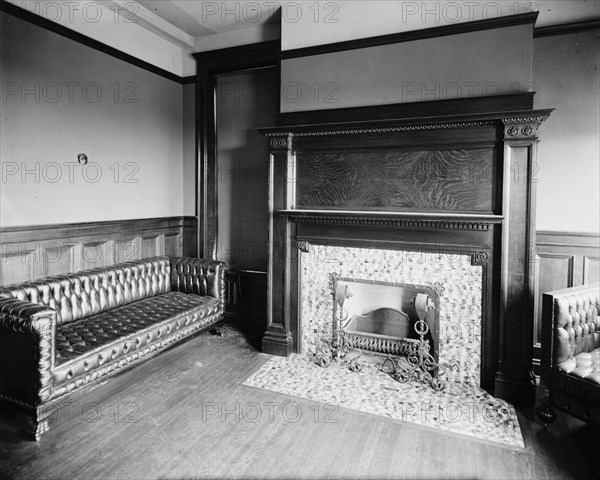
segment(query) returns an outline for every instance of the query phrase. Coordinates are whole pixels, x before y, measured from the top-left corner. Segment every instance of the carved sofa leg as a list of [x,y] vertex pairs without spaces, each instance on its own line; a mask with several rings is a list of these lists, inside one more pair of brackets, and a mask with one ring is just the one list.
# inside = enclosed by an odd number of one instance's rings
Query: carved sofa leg
[[551,423],[555,421],[557,416],[555,410],[551,407],[540,403],[536,409],[536,414],[539,419],[544,425],[545,428]]
[[41,419],[34,415],[33,420],[33,425],[32,432],[36,441],[40,441],[42,435],[48,431],[49,431],[49,421],[47,417]]
[[224,324],[226,323],[220,323],[216,325],[215,325],[214,329],[213,329],[215,333],[222,337],[223,337],[226,335],[227,331],[227,326]]

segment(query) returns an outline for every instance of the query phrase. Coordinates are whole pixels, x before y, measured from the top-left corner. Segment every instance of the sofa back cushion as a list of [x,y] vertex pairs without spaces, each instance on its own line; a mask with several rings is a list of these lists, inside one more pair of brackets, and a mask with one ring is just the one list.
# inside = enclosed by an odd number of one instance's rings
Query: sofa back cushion
[[147,259],[83,271],[73,274],[64,275],[16,285],[0,289],[0,297],[14,298],[53,308],[57,313],[57,326],[69,323],[142,299],[165,293],[170,292],[170,265],[168,257],[156,257]]
[[552,292],[554,306],[553,310],[554,338],[554,365],[563,362],[581,353],[590,352],[600,347],[600,327],[599,323],[600,305],[600,284],[586,286],[578,287]]

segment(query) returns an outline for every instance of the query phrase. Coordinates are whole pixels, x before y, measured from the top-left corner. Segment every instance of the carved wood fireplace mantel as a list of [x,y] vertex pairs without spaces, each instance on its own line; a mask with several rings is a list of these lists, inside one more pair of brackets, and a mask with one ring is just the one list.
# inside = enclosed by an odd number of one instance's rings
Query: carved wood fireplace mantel
[[534,217],[538,128],[552,110],[533,110],[533,93],[506,96],[346,109],[336,111],[279,114],[277,126],[259,130],[269,138],[270,150],[268,327],[262,343],[264,353],[283,355],[301,351],[300,256],[311,245],[318,245],[470,255],[471,264],[482,266],[480,386],[495,395],[513,401],[522,401],[531,390],[532,308],[533,271],[528,246],[535,242]]

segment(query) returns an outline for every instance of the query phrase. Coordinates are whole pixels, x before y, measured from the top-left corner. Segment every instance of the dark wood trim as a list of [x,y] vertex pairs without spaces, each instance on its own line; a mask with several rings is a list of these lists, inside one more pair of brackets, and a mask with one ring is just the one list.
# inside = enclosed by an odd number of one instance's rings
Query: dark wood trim
[[287,59],[317,55],[378,46],[444,36],[525,24],[535,24],[539,12],[527,13],[503,17],[493,18],[475,21],[428,28],[406,32],[376,36],[358,39],[283,51],[281,58]]
[[529,110],[533,109],[535,92],[528,92],[516,94],[482,97],[391,104],[296,112],[278,114],[276,118],[277,126],[285,126],[300,125],[360,122],[389,120],[402,118],[407,119],[432,117],[468,115],[473,115],[490,112],[509,112]]
[[533,36],[535,38],[581,32],[600,28],[600,19],[586,21],[560,24],[535,28]]
[[262,336],[267,326],[267,316],[265,299],[267,295],[267,272],[246,270],[229,270],[226,275],[226,310],[225,317],[236,324],[245,331],[251,331]]
[[176,227],[195,228],[197,224],[196,216],[176,216],[174,217],[159,217],[143,219],[114,220],[110,221],[69,223],[0,227],[0,243],[12,243],[63,239],[76,236],[101,235],[124,231],[134,231],[155,230],[159,228],[169,228]]
[[195,59],[198,63],[198,67],[205,69],[213,73],[225,73],[239,70],[259,68],[265,66],[272,66],[279,59],[280,51],[280,39],[268,41],[202,52],[197,52],[192,54]]
[[197,80],[196,79],[196,75],[192,75],[192,76],[181,77],[181,83],[182,85],[195,84]]
[[[244,70],[268,67],[279,68],[280,40],[270,41],[194,54],[197,64],[196,90],[198,150],[197,151],[197,178],[196,201],[198,217],[198,254],[204,258],[215,258],[217,239],[217,166],[216,151],[215,92],[217,75]],[[279,73],[275,76],[279,80]]]
[[191,83],[186,80],[191,77],[181,77],[175,74],[154,65],[87,36],[76,31],[63,26],[18,6],[1,0],[0,5],[0,12],[9,14],[20,19],[28,22],[92,48],[150,72],[180,84]]

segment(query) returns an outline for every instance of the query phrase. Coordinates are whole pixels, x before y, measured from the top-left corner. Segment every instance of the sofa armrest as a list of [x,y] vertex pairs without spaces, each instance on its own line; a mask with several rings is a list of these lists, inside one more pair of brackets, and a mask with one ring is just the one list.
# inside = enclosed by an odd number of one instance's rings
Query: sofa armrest
[[171,290],[186,293],[191,293],[199,295],[209,295],[219,300],[224,312],[225,300],[225,275],[228,268],[224,262],[188,257],[170,257],[171,269]]
[[0,298],[0,396],[10,401],[32,407],[43,403],[50,398],[52,382],[52,370],[55,360],[56,311],[52,308],[13,298]]
[[548,383],[552,369],[558,364],[569,360],[579,353],[592,351],[600,346],[600,327],[599,323],[600,303],[600,283],[567,288],[544,293],[542,304],[542,380]]

